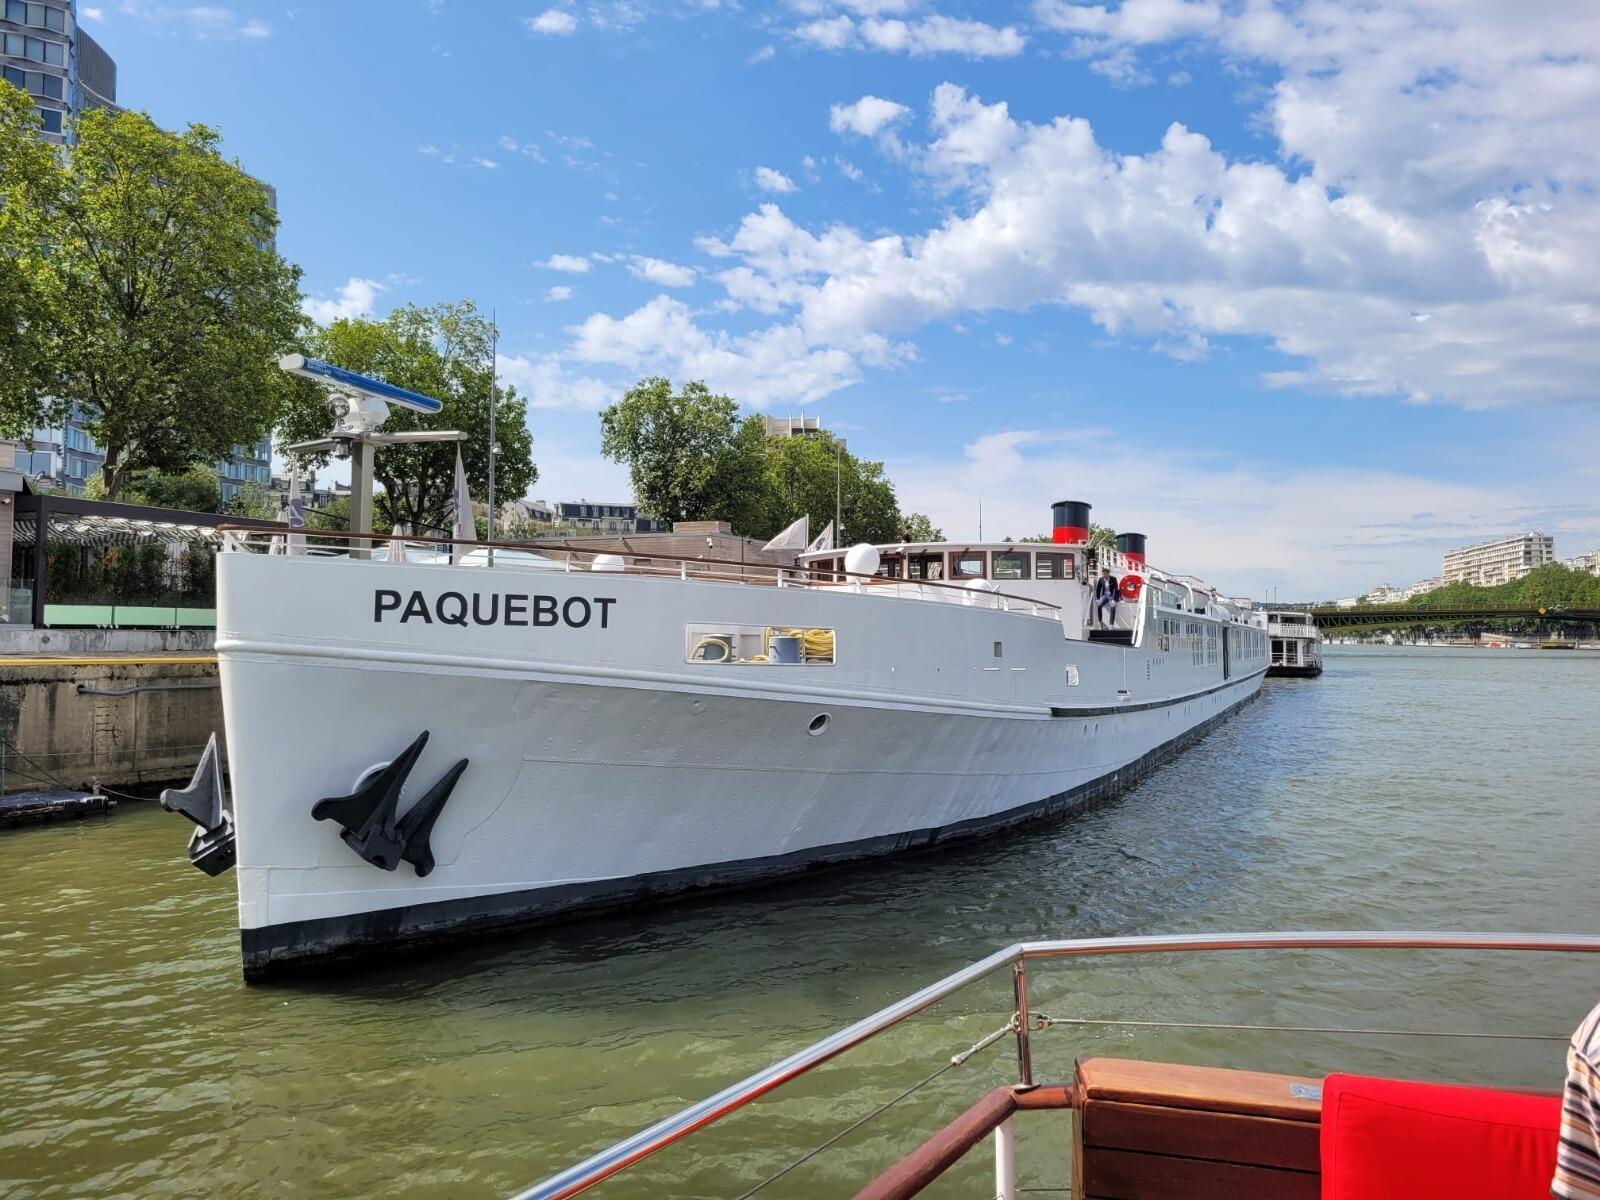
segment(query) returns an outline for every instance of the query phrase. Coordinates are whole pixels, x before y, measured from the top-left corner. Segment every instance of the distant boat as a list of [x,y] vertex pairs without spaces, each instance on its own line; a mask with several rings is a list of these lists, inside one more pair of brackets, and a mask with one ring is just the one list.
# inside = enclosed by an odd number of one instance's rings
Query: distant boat
[[1268,635],[1271,640],[1271,659],[1267,674],[1276,677],[1314,677],[1320,675],[1323,669],[1320,653],[1321,635],[1308,614],[1296,611],[1268,611],[1267,616]]
[[1576,644],[1575,642],[1561,640],[1548,640],[1540,643],[1539,648],[1546,650],[1570,650],[1575,648]]

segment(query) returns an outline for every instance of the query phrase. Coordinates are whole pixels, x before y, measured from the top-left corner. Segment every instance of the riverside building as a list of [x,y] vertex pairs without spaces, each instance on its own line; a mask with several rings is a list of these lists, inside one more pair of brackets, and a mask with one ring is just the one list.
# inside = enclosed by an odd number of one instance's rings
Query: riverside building
[[40,136],[54,144],[65,144],[71,120],[86,108],[100,107],[116,109],[116,63],[77,22],[73,0],[0,0],[0,77],[29,94],[41,117]]
[[1507,538],[1474,544],[1447,552],[1443,561],[1443,579],[1446,584],[1462,582],[1478,586],[1493,586],[1523,577],[1536,568],[1555,561],[1553,537],[1534,531]]

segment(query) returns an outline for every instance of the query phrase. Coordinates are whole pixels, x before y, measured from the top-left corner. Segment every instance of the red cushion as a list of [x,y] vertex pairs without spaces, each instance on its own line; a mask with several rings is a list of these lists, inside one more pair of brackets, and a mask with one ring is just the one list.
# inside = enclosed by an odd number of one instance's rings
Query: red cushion
[[1473,1200],[1542,1200],[1548,1196],[1554,1169],[1561,1107],[1560,1097],[1336,1074],[1324,1081],[1321,1133],[1322,1197],[1326,1200],[1376,1200],[1382,1198]]

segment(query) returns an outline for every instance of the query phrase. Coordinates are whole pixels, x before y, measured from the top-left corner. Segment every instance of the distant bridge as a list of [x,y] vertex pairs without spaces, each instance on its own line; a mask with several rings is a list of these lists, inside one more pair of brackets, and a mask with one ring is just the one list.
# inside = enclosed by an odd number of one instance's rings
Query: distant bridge
[[[1581,623],[1600,624],[1600,606],[1503,606],[1483,605],[1460,607],[1436,607],[1403,605],[1364,605],[1342,608],[1330,606],[1305,606],[1297,610],[1308,613],[1312,621],[1322,630],[1390,627],[1455,623],[1496,623],[1506,621]],[[1289,607],[1273,605],[1274,611]]]

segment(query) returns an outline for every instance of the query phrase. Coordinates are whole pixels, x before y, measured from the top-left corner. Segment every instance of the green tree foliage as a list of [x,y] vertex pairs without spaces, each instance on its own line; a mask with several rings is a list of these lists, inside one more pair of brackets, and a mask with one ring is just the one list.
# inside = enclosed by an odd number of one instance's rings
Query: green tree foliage
[[34,104],[22,90],[0,80],[0,424],[20,433],[38,423],[29,418],[49,414],[53,406],[41,400],[49,381],[53,325],[43,277],[47,262],[46,246],[38,238],[32,214],[39,209],[54,209],[61,180],[53,150],[37,136],[39,120]]
[[196,466],[182,473],[165,473],[149,469],[130,475],[122,498],[134,502],[169,508],[211,513],[219,512],[221,506],[220,489],[217,471],[212,467]]
[[1481,587],[1463,583],[1454,583],[1411,598],[1410,606],[1426,608],[1488,606],[1527,607],[1583,607],[1600,606],[1600,577],[1553,563],[1535,569],[1525,576],[1494,587]]
[[[105,495],[118,499],[132,473],[147,468],[180,472],[196,461],[215,460],[272,427],[289,384],[273,360],[293,345],[301,328],[299,274],[270,245],[278,222],[263,187],[218,153],[218,133],[198,124],[177,135],[160,129],[143,113],[89,110],[76,124],[70,153],[50,156],[51,170],[38,178],[35,162],[15,141],[29,132],[13,115],[16,99],[9,94],[0,114],[0,166],[4,166],[5,256],[22,278],[4,286],[7,304],[24,308],[21,342],[0,342],[0,432],[16,435],[57,420],[69,400],[83,405],[90,433],[105,450]],[[10,174],[13,161],[25,166],[20,178]],[[30,347],[45,346],[42,363]]]
[[768,438],[759,417],[739,418],[737,402],[693,380],[674,393],[670,380],[656,376],[641,381],[601,414],[603,454],[629,467],[636,502],[644,512],[669,521],[721,520],[730,522],[737,533],[768,538],[804,514],[816,533],[834,518],[837,498],[848,540],[890,542],[898,537],[901,517],[893,488],[880,463],[857,459],[828,434],[815,438]]
[[[826,432],[817,437],[762,438],[766,470],[767,514],[764,531],[755,536],[769,536],[803,514],[809,516],[811,531],[818,532],[835,517],[837,496],[843,538],[849,542],[888,543],[899,539],[902,520],[894,491],[881,463],[856,459]],[[760,418],[750,418],[747,424],[761,431]]]
[[[470,300],[458,303],[399,307],[382,320],[339,319],[309,337],[307,352],[328,362],[443,401],[442,412],[430,416],[393,406],[384,432],[455,429],[468,435],[464,442],[385,447],[377,451],[375,474],[384,491],[375,501],[379,531],[400,523],[422,534],[448,532],[458,446],[474,498],[486,499],[489,462],[488,422],[493,374],[491,368],[492,325]],[[508,387],[499,388],[496,421],[500,450],[496,483],[497,498],[521,497],[539,476],[532,460],[525,399]],[[278,425],[281,444],[325,437],[332,426],[321,388],[306,382]]]
[[935,526],[927,515],[913,512],[904,514],[901,524],[900,539],[909,542],[941,542],[945,540],[943,531]]
[[742,532],[764,525],[759,421],[755,433],[737,419],[737,403],[727,396],[714,394],[700,381],[689,382],[676,394],[666,378],[652,377],[640,381],[617,402],[601,412],[602,454],[629,467],[635,501],[643,511],[669,522],[689,520],[728,520]]
[[219,510],[236,516],[262,520],[276,520],[281,507],[276,497],[263,485],[251,482],[243,485]]

